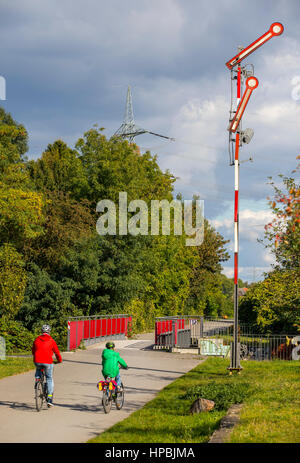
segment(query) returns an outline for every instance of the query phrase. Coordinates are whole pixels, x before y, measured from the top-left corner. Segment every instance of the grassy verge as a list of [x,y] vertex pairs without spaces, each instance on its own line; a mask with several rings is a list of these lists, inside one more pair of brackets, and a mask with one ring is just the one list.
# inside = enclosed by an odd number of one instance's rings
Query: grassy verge
[[[88,442],[95,443],[201,443],[208,442],[213,431],[219,427],[221,418],[226,414],[230,401],[233,397],[230,391],[236,390],[249,384],[248,392],[243,398],[244,405],[240,424],[232,434],[229,442],[300,442],[300,362],[286,362],[282,361],[266,362],[242,361],[243,369],[242,374],[229,376],[227,371],[228,360],[216,358],[210,358],[160,391],[156,398],[121,422]],[[206,399],[216,397],[219,401],[216,410],[195,415],[189,415],[189,408],[194,399],[194,394],[199,388],[206,391]],[[226,401],[220,397],[220,391],[224,391]],[[209,385],[211,385],[211,397],[209,397]]]
[[0,379],[4,378],[4,377],[13,375],[25,372],[31,370],[35,368],[32,358],[21,357],[15,358],[10,358],[10,357],[5,360],[0,360]]
[[15,357],[19,356],[22,357],[27,356],[31,356],[32,358],[32,351],[25,350],[21,350],[19,351],[15,351],[17,352],[11,351],[7,352],[6,356],[9,357]]
[[240,422],[234,429],[229,438],[229,442],[234,443],[300,443],[300,361],[292,361],[251,362],[247,363],[246,369],[245,373],[252,379],[253,383],[257,388],[257,392],[251,396],[245,401],[240,418]]

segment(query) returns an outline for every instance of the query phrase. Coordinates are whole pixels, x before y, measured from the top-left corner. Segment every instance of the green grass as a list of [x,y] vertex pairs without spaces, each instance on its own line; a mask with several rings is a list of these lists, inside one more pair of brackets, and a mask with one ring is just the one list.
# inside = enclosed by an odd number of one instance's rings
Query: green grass
[[247,367],[245,372],[248,377],[252,378],[253,386],[257,388],[257,392],[245,401],[240,417],[240,422],[234,429],[228,441],[232,443],[300,443],[300,361],[278,361],[269,362],[248,362]]
[[[243,409],[240,423],[231,435],[230,442],[295,442],[300,443],[300,362],[277,361],[269,362],[242,361],[243,370],[240,375],[234,374],[230,377],[227,371],[228,359],[210,358],[160,391],[157,396],[143,407],[95,438],[91,439],[89,443],[207,443],[214,431],[219,427],[221,418],[226,415],[227,408],[233,402],[243,400]],[[215,410],[190,416],[189,411],[190,406],[195,399],[195,392],[198,388],[201,392],[205,391],[207,399],[209,394],[219,401]],[[247,384],[249,385],[248,391],[244,391]]]
[[20,357],[17,358],[7,357],[6,360],[0,360],[0,379],[4,378],[5,377],[10,376],[21,373],[31,370],[35,368],[32,358]]

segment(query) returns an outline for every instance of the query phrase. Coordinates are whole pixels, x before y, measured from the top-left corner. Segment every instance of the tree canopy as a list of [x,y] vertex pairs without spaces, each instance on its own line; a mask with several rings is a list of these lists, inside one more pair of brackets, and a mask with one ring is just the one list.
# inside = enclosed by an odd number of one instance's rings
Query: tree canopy
[[[269,200],[270,207],[274,215],[273,221],[265,226],[265,237],[268,241],[267,247],[271,249],[276,259],[276,263],[283,268],[299,268],[300,262],[300,184],[294,177],[289,177],[280,175],[283,185],[284,190],[280,189],[270,178],[275,193],[274,198]],[[292,173],[297,174],[300,169],[300,163]],[[296,159],[300,159],[299,155]]]
[[[265,226],[265,246],[275,255],[275,263],[272,271],[265,275],[265,279],[251,287],[241,302],[240,311],[240,317],[242,321],[253,324],[259,331],[294,333],[300,329],[300,270],[299,266],[300,260],[300,185],[293,176],[289,177],[280,175],[284,190],[278,187],[272,179],[270,183],[274,190],[274,198],[269,199],[269,204],[274,216],[273,220]],[[299,171],[300,163],[292,173],[293,175]]]
[[[46,321],[51,323],[60,343],[65,344],[67,316],[115,313],[130,313],[133,317],[135,330],[153,329],[155,316],[202,313],[217,315],[232,313],[232,296],[225,283],[226,277],[221,274],[221,263],[229,258],[224,238],[205,220],[205,240],[201,246],[186,246],[186,235],[174,236],[174,224],[169,235],[98,235],[96,225],[99,214],[95,208],[100,200],[108,199],[118,204],[119,192],[126,192],[128,200],[143,199],[149,206],[152,200],[172,201],[175,178],[169,171],[162,172],[155,156],[148,151],[142,153],[137,145],[116,138],[106,139],[102,129],[94,127],[83,134],[72,149],[62,139],[50,143],[38,159],[29,161],[25,158],[28,136],[24,127],[1,109],[0,114],[0,237],[3,244],[0,248],[0,273],[4,283],[0,289],[0,317],[7,314],[30,331],[34,331]],[[21,327],[10,323],[11,337]],[[134,213],[128,212],[129,219]],[[14,281],[18,289],[12,287]]]

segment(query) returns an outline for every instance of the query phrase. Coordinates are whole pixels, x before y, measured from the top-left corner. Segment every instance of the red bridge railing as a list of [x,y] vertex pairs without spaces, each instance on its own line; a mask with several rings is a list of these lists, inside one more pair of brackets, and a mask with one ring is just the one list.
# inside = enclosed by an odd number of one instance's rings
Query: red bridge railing
[[178,331],[183,330],[185,326],[185,322],[184,318],[176,317],[162,317],[160,318],[156,318],[155,327],[155,345],[171,344],[175,346],[177,343]]
[[132,317],[127,314],[112,314],[108,315],[98,315],[90,317],[70,317],[68,320],[68,326],[67,349],[68,350],[76,349],[82,342],[86,345],[93,344],[108,339],[122,339],[129,335],[131,331]]

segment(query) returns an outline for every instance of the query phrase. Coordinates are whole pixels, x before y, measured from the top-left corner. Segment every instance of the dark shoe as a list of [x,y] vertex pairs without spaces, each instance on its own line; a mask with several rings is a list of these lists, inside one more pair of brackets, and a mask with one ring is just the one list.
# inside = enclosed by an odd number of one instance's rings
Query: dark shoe
[[48,408],[52,407],[54,406],[53,401],[53,400],[52,396],[49,397],[48,395],[47,400],[47,404]]

